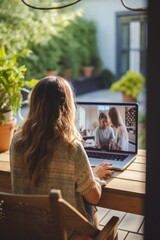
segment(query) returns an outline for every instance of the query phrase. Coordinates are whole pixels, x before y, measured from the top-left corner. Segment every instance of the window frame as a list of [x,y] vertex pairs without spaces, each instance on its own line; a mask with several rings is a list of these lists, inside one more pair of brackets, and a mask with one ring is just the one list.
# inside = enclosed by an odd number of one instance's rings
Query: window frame
[[[121,23],[122,17],[125,18],[126,18],[126,25],[129,25],[133,21],[140,21],[141,25],[143,24],[144,25],[143,30],[144,28],[144,32],[141,31],[141,36],[140,43],[141,45],[138,51],[140,54],[140,71],[145,77],[146,75],[146,64],[147,44],[147,14],[143,12],[135,12],[137,13],[129,12],[119,12],[117,13],[116,14],[116,78],[119,79],[129,68],[129,51],[131,51],[131,49],[129,45],[130,36],[129,31],[129,26],[128,29],[128,43],[127,41],[128,46],[127,48],[123,48],[122,37],[121,33],[123,32],[121,31],[122,25],[122,21]],[[128,67],[127,65],[123,72],[122,70],[122,52],[128,52]],[[143,42],[144,45],[142,47],[142,42]],[[144,41],[141,40],[144,38]],[[137,51],[137,49],[133,50],[136,51]],[[127,19],[128,17],[128,21]],[[143,37],[142,35],[143,33]]]

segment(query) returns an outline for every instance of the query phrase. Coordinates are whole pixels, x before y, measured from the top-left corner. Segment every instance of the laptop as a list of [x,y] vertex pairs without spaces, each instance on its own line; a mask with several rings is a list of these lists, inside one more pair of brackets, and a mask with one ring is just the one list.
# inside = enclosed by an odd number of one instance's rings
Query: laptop
[[[91,166],[96,166],[102,163],[112,163],[112,169],[119,170],[123,170],[135,159],[137,155],[138,141],[138,103],[125,103],[97,102],[99,103],[91,102],[77,102],[76,119],[76,126],[81,135],[82,135],[84,148],[88,156]],[[117,120],[113,118],[113,116],[109,118],[109,129],[112,133],[112,139],[107,140],[107,144],[97,144],[98,134],[97,130],[99,127],[101,128],[99,119],[100,115],[110,116],[109,112],[113,111],[115,108],[121,119],[123,127],[123,131],[117,129],[114,124]],[[124,131],[125,133],[125,138],[122,137]],[[106,134],[104,136],[110,136]]]

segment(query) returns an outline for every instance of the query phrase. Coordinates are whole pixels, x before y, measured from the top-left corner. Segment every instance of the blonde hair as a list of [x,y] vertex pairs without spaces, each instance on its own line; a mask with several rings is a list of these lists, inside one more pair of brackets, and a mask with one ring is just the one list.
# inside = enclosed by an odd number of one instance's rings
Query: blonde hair
[[75,140],[81,140],[78,132],[75,126],[75,116],[76,108],[74,98],[74,93],[69,83],[64,79],[58,76],[49,76],[51,77],[46,77],[40,80],[33,89],[30,96],[30,105],[29,112],[27,118],[22,127],[21,132],[21,136],[19,140],[15,143],[15,150],[19,153],[21,153],[24,161],[26,165],[26,174],[32,181],[36,186],[41,178],[45,170],[48,165],[54,150],[54,146],[55,146],[59,139],[61,139],[69,143],[70,145],[75,146]]

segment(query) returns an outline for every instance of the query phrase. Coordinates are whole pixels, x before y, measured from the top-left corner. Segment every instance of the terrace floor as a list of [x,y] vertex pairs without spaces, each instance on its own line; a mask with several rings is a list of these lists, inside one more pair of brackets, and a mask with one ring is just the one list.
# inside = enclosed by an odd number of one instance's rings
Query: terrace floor
[[[93,101],[102,102],[122,102],[122,94],[119,92],[111,92],[107,89],[102,89],[100,90],[99,90],[92,92],[76,96],[76,100],[79,101],[84,101],[89,102],[87,101],[95,102]],[[145,105],[146,100],[145,89],[141,95],[140,94],[137,100],[138,100],[139,106],[139,113],[145,114],[146,110],[145,108],[146,104]],[[28,111],[28,106],[23,106],[23,108],[21,110],[22,117],[25,117]],[[17,124],[20,125],[22,121],[18,115],[18,112],[16,117],[17,119]]]
[[[122,96],[123,95],[119,92],[112,92],[107,89],[103,89],[99,90],[92,92],[81,95],[79,95],[76,97],[77,101],[86,101],[96,102],[94,101],[101,102],[121,102],[123,101]],[[145,110],[146,102],[146,97],[145,90],[143,90],[142,94],[138,96],[138,98],[137,100],[139,104],[139,113],[144,113],[145,115],[146,109]]]
[[140,215],[133,214],[109,209],[98,207],[98,216],[100,224],[100,228],[104,228],[103,227],[109,220],[112,216],[116,216],[120,218],[120,221],[118,227],[118,240],[143,240],[144,238],[144,216]]

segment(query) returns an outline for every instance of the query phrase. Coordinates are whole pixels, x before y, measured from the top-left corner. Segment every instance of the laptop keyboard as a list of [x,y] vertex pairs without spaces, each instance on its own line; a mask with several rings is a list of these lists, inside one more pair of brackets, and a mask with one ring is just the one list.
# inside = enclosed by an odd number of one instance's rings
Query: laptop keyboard
[[89,157],[94,158],[105,159],[109,160],[122,161],[127,157],[128,157],[128,155],[114,154],[110,153],[98,152],[86,151],[88,156]]

